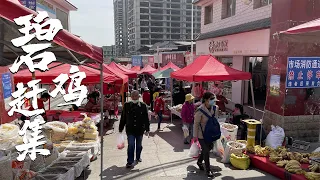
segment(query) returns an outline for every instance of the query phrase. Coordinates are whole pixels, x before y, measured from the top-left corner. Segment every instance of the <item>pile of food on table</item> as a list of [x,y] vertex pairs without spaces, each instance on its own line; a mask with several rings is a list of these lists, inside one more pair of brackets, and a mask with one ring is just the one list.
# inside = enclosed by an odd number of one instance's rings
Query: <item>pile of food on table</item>
[[272,127],[272,130],[267,137],[266,142],[266,146],[256,145],[249,144],[247,140],[236,140],[236,136],[238,128],[234,125],[226,123],[221,123],[221,138],[214,143],[214,153],[222,158],[221,162],[226,163],[230,163],[236,168],[245,170],[249,168],[250,164],[258,168],[282,179],[285,179],[290,176],[290,179],[295,179],[320,180],[320,152],[311,152],[309,153],[296,150],[301,152],[294,151],[294,149],[286,148],[285,143],[285,137],[283,129],[279,127]]
[[[48,122],[42,125],[42,131],[41,135],[45,136],[40,141],[46,141],[45,145],[38,146],[37,149],[42,149],[49,150],[50,154],[48,155],[43,155],[37,154],[35,160],[31,160],[28,154],[24,160],[18,158],[21,153],[17,151],[16,146],[24,144],[23,137],[19,135],[20,127],[13,124],[4,124],[0,125],[0,179],[17,179],[21,180],[42,179],[55,179],[72,180],[81,176],[85,169],[90,165],[90,161],[95,159],[100,152],[100,142],[98,136],[98,132],[95,123],[91,118],[84,114],[84,118],[80,121],[69,123],[54,121]],[[31,131],[25,135],[29,138]]]

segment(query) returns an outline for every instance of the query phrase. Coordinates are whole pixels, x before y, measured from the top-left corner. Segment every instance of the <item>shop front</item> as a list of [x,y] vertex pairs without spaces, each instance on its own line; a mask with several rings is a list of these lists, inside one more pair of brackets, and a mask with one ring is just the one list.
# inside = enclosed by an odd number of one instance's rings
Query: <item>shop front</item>
[[[266,99],[266,84],[268,72],[268,62],[270,38],[270,29],[264,29],[260,30],[254,31],[207,39],[196,41],[196,51],[198,55],[212,54],[223,63],[235,69],[252,73],[254,91],[257,107],[261,111],[258,113],[256,118],[261,118]],[[226,82],[228,81],[224,82],[223,81],[224,95],[229,101],[228,108],[233,109],[234,104],[238,103],[248,105],[249,109],[251,108],[252,104],[251,99],[249,82],[245,81]],[[250,110],[248,113],[251,114]]]

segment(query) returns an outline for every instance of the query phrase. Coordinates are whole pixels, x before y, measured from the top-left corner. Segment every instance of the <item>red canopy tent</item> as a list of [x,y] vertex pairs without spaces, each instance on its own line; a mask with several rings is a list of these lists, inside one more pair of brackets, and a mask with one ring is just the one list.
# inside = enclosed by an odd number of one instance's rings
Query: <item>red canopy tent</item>
[[138,70],[139,72],[141,68],[139,66],[135,66],[130,69],[130,70],[138,72]]
[[115,63],[116,62],[111,62],[108,66],[113,69],[117,70],[118,72],[122,72],[121,73],[126,75],[130,78],[137,78],[137,72],[132,70],[127,69],[124,67],[120,65]]
[[225,65],[216,59],[211,55],[203,55],[199,57],[198,57],[193,63],[186,67],[177,71],[173,72],[171,75],[172,78],[193,82],[207,81],[238,80],[247,80],[251,79],[251,75],[249,72],[245,72],[234,69]]
[[252,99],[254,111],[254,115],[256,115],[256,111],[254,98],[252,81],[251,77],[251,73],[237,70],[225,65],[216,59],[211,55],[201,55],[191,64],[184,68],[177,71],[171,73],[171,77],[176,79],[183,80],[191,82],[212,81],[216,81],[239,80],[250,80]]
[[159,69],[162,71],[162,70],[166,70],[170,68],[174,70],[175,71],[182,69],[180,68],[170,61],[167,65]]
[[280,32],[279,34],[275,34],[275,35],[279,35],[280,39],[281,39],[292,42],[304,42],[304,43],[308,42],[312,43],[316,42],[320,42],[320,18],[319,18],[297,26],[288,29],[288,30]]
[[[65,30],[62,30],[58,32],[53,41],[57,44],[67,49],[75,52],[79,54],[83,55],[100,63],[104,62],[103,61],[102,48],[89,44],[85,42],[80,38],[72,34]],[[38,14],[34,11],[29,9],[20,4],[21,3],[17,0],[1,0],[0,7],[0,17],[2,17],[12,22],[16,18],[27,15],[32,14],[36,15]]]
[[[54,64],[57,66],[54,68],[50,69],[50,71],[47,71],[39,73],[36,72],[36,79],[41,79],[41,84],[54,84],[53,80],[57,77],[62,73],[68,74],[70,77],[70,73],[69,73],[71,65],[67,64],[63,64],[59,66],[58,67],[58,63],[51,63],[50,65],[53,66]],[[85,72],[86,74],[86,78],[81,82],[84,84],[96,84],[100,82],[100,73],[99,71],[89,67],[83,66],[78,66],[80,72]],[[32,80],[33,79],[29,70],[28,69],[24,69],[24,70],[19,71],[15,74],[14,75],[14,82],[17,83],[21,82],[25,84]],[[110,83],[118,81],[121,81],[121,78],[109,73],[104,72],[106,73],[103,73],[103,82],[106,83]]]
[[149,65],[148,65],[142,69],[139,71],[138,70],[138,74],[147,74],[152,75],[155,71],[156,73],[157,69],[153,68]]

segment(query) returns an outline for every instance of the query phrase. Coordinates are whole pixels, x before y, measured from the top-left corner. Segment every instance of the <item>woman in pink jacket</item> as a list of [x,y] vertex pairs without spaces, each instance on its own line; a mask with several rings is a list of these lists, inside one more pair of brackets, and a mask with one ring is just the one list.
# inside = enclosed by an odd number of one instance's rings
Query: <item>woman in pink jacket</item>
[[189,131],[189,136],[184,138],[184,144],[189,144],[193,136],[193,131],[194,117],[195,107],[193,103],[194,98],[195,97],[190,94],[187,94],[185,97],[185,102],[182,107],[181,115],[183,123],[183,125],[187,127]]

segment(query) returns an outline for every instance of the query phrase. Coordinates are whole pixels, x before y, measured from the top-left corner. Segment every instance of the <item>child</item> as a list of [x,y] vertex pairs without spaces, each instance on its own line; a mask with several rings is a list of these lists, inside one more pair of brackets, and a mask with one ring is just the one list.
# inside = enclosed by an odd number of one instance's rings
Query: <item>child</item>
[[156,99],[155,104],[154,110],[155,110],[156,115],[158,115],[158,130],[157,128],[158,132],[160,130],[160,126],[163,118],[164,107],[165,103],[164,100],[164,96],[165,94],[161,92],[160,94],[159,92],[159,97]]

